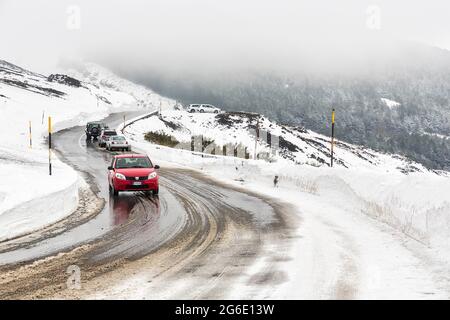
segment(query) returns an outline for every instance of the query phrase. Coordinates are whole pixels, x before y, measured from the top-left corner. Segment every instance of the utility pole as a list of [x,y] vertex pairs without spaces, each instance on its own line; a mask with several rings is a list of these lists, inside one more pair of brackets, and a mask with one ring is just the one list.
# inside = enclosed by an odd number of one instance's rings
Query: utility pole
[[254,157],[255,161],[257,158],[257,144],[259,136],[259,128],[260,124],[259,121],[259,117],[258,117],[256,125],[255,140]]
[[49,174],[51,177],[52,173],[52,164],[51,160],[52,160],[51,154],[52,146],[52,121],[50,115],[48,118],[48,134],[49,152]]
[[331,167],[333,167],[334,157],[334,137],[335,131],[334,133],[335,123],[335,110],[333,107],[332,112],[332,122],[331,143]]

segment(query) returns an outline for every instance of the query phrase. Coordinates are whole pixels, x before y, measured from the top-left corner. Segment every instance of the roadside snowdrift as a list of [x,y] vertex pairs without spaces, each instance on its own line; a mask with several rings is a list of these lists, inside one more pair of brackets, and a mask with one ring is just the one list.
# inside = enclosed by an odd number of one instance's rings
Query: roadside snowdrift
[[[6,164],[1,166],[0,173],[0,178],[3,182],[0,188],[5,197],[4,201],[0,203],[0,241],[14,237],[32,231],[36,228],[42,227],[53,223],[62,219],[76,209],[78,201],[79,180],[77,174],[68,167],[59,162],[53,169],[53,177],[43,174],[47,168],[47,164],[41,165],[34,163],[33,165],[27,166],[19,166],[12,164]],[[21,188],[15,187],[19,181],[27,181]],[[16,190],[16,193],[11,193],[11,186]],[[39,185],[31,182],[38,181]]]

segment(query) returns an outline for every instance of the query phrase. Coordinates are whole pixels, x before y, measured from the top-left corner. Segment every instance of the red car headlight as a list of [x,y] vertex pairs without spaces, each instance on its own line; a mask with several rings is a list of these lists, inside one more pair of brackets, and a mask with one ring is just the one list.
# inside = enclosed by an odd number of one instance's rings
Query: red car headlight
[[119,173],[116,173],[115,176],[117,179],[122,180],[126,180],[126,178],[123,174]]

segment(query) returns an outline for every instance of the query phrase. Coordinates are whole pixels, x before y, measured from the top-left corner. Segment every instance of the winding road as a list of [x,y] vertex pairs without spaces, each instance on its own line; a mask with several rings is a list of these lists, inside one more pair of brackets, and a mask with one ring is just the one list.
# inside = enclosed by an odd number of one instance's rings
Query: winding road
[[[188,299],[197,298],[213,299],[234,298],[233,293],[244,285],[254,289],[255,296],[263,298],[288,279],[277,266],[284,260],[291,245],[290,235],[298,226],[290,207],[259,195],[215,181],[195,171],[185,169],[164,167],[160,169],[160,196],[149,196],[142,193],[124,193],[116,198],[110,197],[107,184],[107,167],[111,160],[112,154],[99,148],[96,142],[86,142],[82,127],[74,127],[54,134],[56,152],[61,160],[76,169],[89,185],[80,190],[80,206],[70,217],[42,230],[0,243],[0,299],[47,298],[131,297]],[[72,274],[70,270],[79,270],[81,285],[75,289],[66,283]],[[104,120],[111,127],[116,127],[122,120],[124,114],[114,114]],[[138,113],[126,113],[128,119]],[[258,261],[257,272],[252,269]]]

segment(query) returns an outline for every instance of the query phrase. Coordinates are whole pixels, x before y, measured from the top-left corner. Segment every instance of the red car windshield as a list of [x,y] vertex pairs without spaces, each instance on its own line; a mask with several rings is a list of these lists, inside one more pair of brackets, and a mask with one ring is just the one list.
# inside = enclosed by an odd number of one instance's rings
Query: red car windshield
[[118,158],[115,165],[116,169],[135,168],[152,168],[153,166],[149,158],[141,157],[139,158]]

